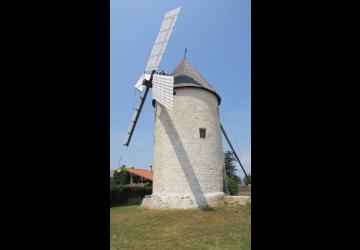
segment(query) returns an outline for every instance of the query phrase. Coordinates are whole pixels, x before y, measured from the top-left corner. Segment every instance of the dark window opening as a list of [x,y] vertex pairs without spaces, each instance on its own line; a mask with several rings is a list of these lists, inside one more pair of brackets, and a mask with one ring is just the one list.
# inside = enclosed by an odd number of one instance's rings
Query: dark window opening
[[199,129],[200,133],[200,138],[206,138],[206,129],[205,128],[201,128]]

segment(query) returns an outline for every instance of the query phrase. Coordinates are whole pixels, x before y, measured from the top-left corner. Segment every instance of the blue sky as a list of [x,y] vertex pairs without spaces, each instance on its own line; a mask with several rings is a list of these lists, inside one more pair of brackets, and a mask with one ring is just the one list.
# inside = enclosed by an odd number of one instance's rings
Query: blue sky
[[[110,168],[114,169],[123,164],[132,167],[146,169],[152,164],[154,110],[151,104],[151,94],[150,92],[142,111],[131,142],[129,147],[123,147],[122,144],[130,122],[134,107],[138,99],[139,94],[135,92],[134,85],[144,70],[165,13],[178,7],[182,7],[181,11],[176,23],[159,69],[171,73],[183,58],[184,51],[187,47],[187,58],[221,96],[220,115],[221,121],[246,169],[251,173],[251,115],[250,111],[251,69],[251,46],[250,0],[187,0],[183,1],[159,0],[111,0],[110,4],[110,71],[110,117]],[[224,151],[229,148],[223,137]]]

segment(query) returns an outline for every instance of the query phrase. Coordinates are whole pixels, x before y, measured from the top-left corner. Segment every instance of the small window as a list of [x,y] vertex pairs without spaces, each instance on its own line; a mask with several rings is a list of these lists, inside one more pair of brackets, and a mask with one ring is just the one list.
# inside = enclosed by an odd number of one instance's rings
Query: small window
[[200,138],[206,138],[206,129],[205,128],[201,128],[199,129],[200,133]]

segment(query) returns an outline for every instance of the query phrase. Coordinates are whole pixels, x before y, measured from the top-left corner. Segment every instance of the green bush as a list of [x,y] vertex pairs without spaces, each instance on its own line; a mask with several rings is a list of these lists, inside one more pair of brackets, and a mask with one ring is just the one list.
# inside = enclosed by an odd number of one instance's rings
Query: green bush
[[131,198],[139,197],[143,198],[144,196],[152,193],[152,187],[144,186],[127,186],[114,184],[110,186],[110,206],[123,205],[127,204],[130,197]]
[[228,189],[228,190],[231,196],[232,195],[236,195],[238,192],[238,188],[239,182],[232,177],[227,177]]
[[121,169],[118,173],[117,170],[114,174],[114,175],[113,179],[116,184],[118,184],[125,185],[130,183],[130,176],[127,170],[125,169],[127,168],[121,168]]

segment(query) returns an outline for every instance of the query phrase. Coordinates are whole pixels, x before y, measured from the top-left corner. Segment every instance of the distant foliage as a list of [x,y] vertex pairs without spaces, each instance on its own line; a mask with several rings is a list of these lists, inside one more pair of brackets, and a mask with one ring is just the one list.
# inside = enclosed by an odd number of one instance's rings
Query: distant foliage
[[235,162],[237,161],[232,151],[229,150],[224,153],[225,157],[225,164],[226,172],[226,176],[230,178],[230,177],[237,181],[240,185],[242,183],[241,179],[236,173],[237,167],[236,169]]

